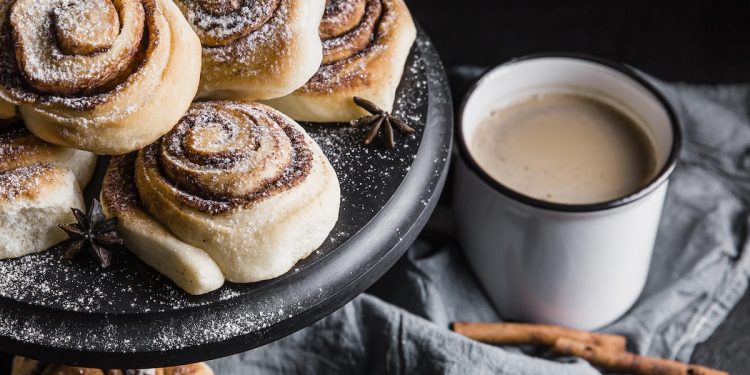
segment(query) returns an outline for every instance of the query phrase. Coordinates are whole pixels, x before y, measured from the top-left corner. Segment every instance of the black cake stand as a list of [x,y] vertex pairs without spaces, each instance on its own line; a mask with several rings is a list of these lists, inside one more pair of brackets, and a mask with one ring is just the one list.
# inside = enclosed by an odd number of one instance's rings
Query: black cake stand
[[[284,337],[313,323],[341,307],[374,283],[401,257],[423,227],[435,206],[445,181],[452,142],[452,106],[447,80],[439,58],[427,36],[421,31],[412,49],[397,96],[395,113],[418,129],[415,135],[399,137],[397,149],[388,150],[378,144],[367,147],[360,144],[364,132],[347,126],[304,125],[330,159],[340,179],[342,191],[340,219],[326,242],[315,252],[285,275],[272,280],[250,284],[228,284],[213,293],[197,297],[187,295],[173,284],[128,253],[119,256],[111,268],[101,272],[94,264],[76,263],[62,258],[60,252],[48,252],[0,262],[0,351],[51,362],[108,368],[145,368],[175,365],[217,358],[252,349]],[[101,160],[95,181],[100,181],[106,160]],[[98,182],[86,189],[89,196],[97,195]]]

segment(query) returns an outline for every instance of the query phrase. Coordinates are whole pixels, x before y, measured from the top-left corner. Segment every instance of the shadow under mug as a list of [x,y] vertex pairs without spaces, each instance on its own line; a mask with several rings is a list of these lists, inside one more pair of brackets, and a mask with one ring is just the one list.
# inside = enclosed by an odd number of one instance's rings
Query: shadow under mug
[[[675,166],[681,143],[680,125],[669,103],[658,90],[629,67],[587,56],[558,54],[554,55],[536,55],[514,60],[490,70],[481,77],[465,97],[458,123],[459,160],[455,177],[454,202],[459,238],[468,260],[489,297],[503,318],[559,325],[588,330],[600,328],[618,319],[635,303],[645,284],[669,178]],[[531,95],[545,92],[580,92],[597,98],[627,113],[641,124],[654,145],[659,168],[657,174],[641,189],[621,198],[589,204],[561,204],[539,200],[509,188],[492,178],[479,167],[467,146],[480,122],[490,111]]]

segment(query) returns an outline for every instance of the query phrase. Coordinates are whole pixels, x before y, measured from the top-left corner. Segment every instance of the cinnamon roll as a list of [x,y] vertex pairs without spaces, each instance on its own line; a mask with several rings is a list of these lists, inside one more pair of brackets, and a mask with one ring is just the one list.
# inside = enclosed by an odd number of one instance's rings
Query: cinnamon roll
[[200,41],[173,2],[169,0],[7,0],[0,3],[0,100],[17,105],[30,131],[48,142],[103,154],[122,154],[144,147],[168,132],[188,108],[197,90],[200,74]]
[[98,369],[70,366],[41,362],[21,357],[14,357],[12,375],[215,375],[210,367],[203,362],[194,364],[172,367],[153,369],[142,369],[138,370],[132,369]]
[[241,284],[273,278],[283,274],[321,245],[337,221],[340,201],[340,189],[336,174],[322,151],[297,123],[274,109],[261,104],[233,102],[196,102],[170,133],[137,153],[113,158],[106,174],[101,199],[107,215],[119,217],[120,231],[131,251],[191,294],[203,294],[220,287],[224,279]]
[[325,0],[175,0],[200,38],[203,46],[203,65],[199,96],[217,99],[244,100],[268,99],[287,95],[303,85],[316,71],[321,63],[322,51],[317,31],[323,12]]
[[368,114],[353,103],[352,98],[356,96],[368,99],[379,107],[390,111],[393,106],[396,90],[401,79],[405,63],[416,36],[416,30],[410,14],[403,0],[328,0],[320,30],[324,54],[323,64],[315,75],[302,87],[290,95],[266,102],[298,121],[321,122],[341,122],[351,120]]
[[17,119],[0,130],[0,259],[19,257],[44,250],[66,238],[65,233],[56,225],[75,221],[71,208],[85,209],[81,188],[87,184],[94,172],[96,156],[88,152],[75,150],[47,143],[28,132]]

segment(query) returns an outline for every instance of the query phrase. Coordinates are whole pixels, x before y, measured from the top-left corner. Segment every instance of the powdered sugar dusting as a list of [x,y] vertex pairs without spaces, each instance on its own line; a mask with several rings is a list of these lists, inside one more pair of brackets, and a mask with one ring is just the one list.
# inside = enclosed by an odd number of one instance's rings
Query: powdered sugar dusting
[[[397,24],[400,20],[398,13],[394,11],[392,2],[380,0],[367,0],[367,9],[365,15],[360,24],[349,32],[338,37],[326,39],[323,43],[325,55],[324,63],[306,85],[298,90],[304,93],[331,93],[344,88],[370,85],[369,65],[388,58],[387,51],[392,48],[391,44]],[[402,62],[392,61],[395,65]]]
[[187,19],[201,39],[204,45],[215,46],[225,45],[247,36],[256,31],[262,26],[267,23],[279,6],[280,0],[244,0],[239,8],[225,14],[216,14],[205,8],[204,0],[183,0],[177,2],[182,9]]
[[351,199],[348,203],[358,210],[371,210],[376,206],[372,201],[353,199],[363,192],[367,192],[367,198],[379,197],[384,198],[391,195],[391,191],[382,189],[383,177],[401,179],[407,174],[416,154],[423,129],[420,125],[426,122],[425,114],[421,109],[426,108],[426,98],[427,83],[423,65],[420,60],[411,58],[407,63],[405,69],[407,77],[422,77],[408,81],[410,85],[401,84],[394,106],[393,114],[417,128],[417,134],[397,136],[397,147],[401,152],[396,153],[381,146],[382,139],[375,141],[374,148],[360,144],[365,130],[347,126],[338,128],[327,125],[306,125],[309,134],[315,139],[336,169],[341,185],[343,199]]
[[[83,261],[82,265],[63,257],[61,251],[49,251],[43,253],[0,262],[0,296],[13,300],[28,301],[38,306],[47,307],[73,312],[112,312],[140,310],[147,312],[203,305],[197,298],[194,302],[181,291],[173,287],[162,287],[168,280],[153,272],[131,255],[121,255],[112,271],[103,271],[93,262]],[[239,294],[231,290],[222,290],[215,296],[218,301],[234,298]]]
[[[337,172],[343,190],[340,219],[325,244],[285,275],[265,282],[240,285],[229,283],[218,291],[199,297],[188,296],[169,281],[127,253],[117,257],[111,269],[102,272],[94,263],[75,263],[61,257],[60,252],[48,252],[0,262],[0,337],[13,337],[25,343],[77,350],[114,353],[178,350],[226,340],[243,335],[253,335],[250,342],[267,342],[266,331],[278,323],[293,319],[335,295],[347,284],[335,284],[333,275],[321,275],[320,267],[341,255],[341,247],[364,227],[391,198],[410,169],[420,148],[427,118],[427,85],[444,85],[444,82],[428,82],[424,63],[418,57],[422,54],[417,49],[406,65],[405,77],[399,90],[394,113],[409,122],[417,131],[416,135],[399,137],[397,150],[390,150],[374,145],[369,147],[361,145],[362,131],[345,126],[303,125],[320,145]],[[400,242],[405,233],[396,229],[394,239]],[[442,170],[443,163],[435,160],[435,174]],[[361,270],[351,269],[351,277],[356,277]],[[351,249],[366,254],[370,249]],[[444,125],[430,123],[428,127]]]
[[55,168],[48,164],[34,164],[34,165],[18,168],[4,172],[0,172],[0,199],[11,200],[22,195],[33,194],[39,185],[50,181],[50,179],[54,178],[54,174],[49,173]]
[[[100,29],[119,28],[119,22],[106,27],[102,22],[118,20],[105,16],[111,11],[116,16],[116,10],[105,7],[105,2],[99,0],[84,4],[79,0],[20,0],[13,8],[10,18],[15,37],[16,56],[19,65],[30,85],[41,91],[65,95],[101,87],[124,73],[139,47],[143,32],[144,14],[143,8],[139,6],[128,10],[132,15],[125,19],[134,23],[125,25],[117,43],[106,46],[104,53],[85,55],[71,54],[71,51],[63,51],[61,47],[67,44],[77,45],[83,42],[83,30],[77,30],[72,27],[86,28],[90,34]],[[100,14],[100,18],[94,19],[82,18],[84,13],[81,9]],[[100,30],[98,38],[103,35]],[[88,36],[89,40],[96,37]]]
[[[226,213],[238,207],[250,207],[260,201],[294,187],[307,178],[313,165],[313,154],[306,141],[303,132],[287,118],[263,105],[238,102],[195,103],[179,124],[161,140],[145,148],[140,154],[144,160],[142,172],[148,176],[150,183],[139,187],[142,193],[153,189],[164,194],[172,200],[209,214]],[[226,148],[210,151],[198,144],[212,133],[227,132],[242,135],[246,142],[223,144]],[[151,212],[154,216],[159,217],[159,213]]]
[[[33,103],[63,110],[82,111],[91,110],[109,101],[146,76],[158,77],[164,67],[146,63],[160,45],[168,49],[168,44],[160,43],[160,32],[156,27],[158,19],[164,19],[159,1],[122,2],[123,7],[117,9],[125,23],[121,25],[104,25],[92,22],[104,22],[105,17],[84,20],[69,19],[65,17],[80,17],[82,13],[61,11],[53,12],[52,9],[64,9],[63,5],[84,5],[82,0],[25,0],[25,12],[13,12],[22,36],[17,43],[12,34],[13,28],[9,25],[11,9],[16,2],[4,2],[0,7],[0,96],[13,103]],[[87,32],[92,33],[101,28],[114,27],[120,31],[110,47],[91,55],[79,55],[63,53],[58,33],[85,33],[67,26],[61,30],[55,30],[55,17],[63,17],[65,24],[89,25]],[[116,115],[121,116],[129,114],[141,107],[143,103],[135,101],[130,105],[121,104]],[[89,37],[67,35],[73,45],[91,43],[93,38]],[[97,123],[101,118],[92,119],[78,118],[77,124],[87,126],[89,122]],[[59,121],[65,122],[70,120],[61,115]],[[90,4],[86,2],[84,13],[88,12]],[[150,82],[143,87],[153,87],[156,83]],[[148,39],[144,44],[142,38],[148,34]]]
[[202,76],[204,81],[211,82],[215,81],[222,82],[228,77],[238,77],[271,76],[282,73],[291,50],[288,45],[295,38],[296,26],[289,21],[292,6],[288,0],[262,2],[261,0],[248,2],[261,9],[256,12],[266,12],[272,9],[270,16],[264,23],[256,25],[246,33],[232,34],[231,28],[216,27],[221,30],[231,42],[223,41],[214,45],[205,43],[203,49],[203,64]]
[[[334,0],[329,2],[321,26],[320,33],[323,37],[324,65],[349,58],[366,48],[373,42],[378,42],[380,36],[376,29],[384,9],[381,0]],[[363,7],[360,15],[357,11],[358,6]],[[331,13],[346,11],[351,13]]]
[[348,19],[357,7],[357,2],[363,2],[366,0],[328,0],[326,3],[324,17],[328,23],[339,25],[345,23],[344,21]]

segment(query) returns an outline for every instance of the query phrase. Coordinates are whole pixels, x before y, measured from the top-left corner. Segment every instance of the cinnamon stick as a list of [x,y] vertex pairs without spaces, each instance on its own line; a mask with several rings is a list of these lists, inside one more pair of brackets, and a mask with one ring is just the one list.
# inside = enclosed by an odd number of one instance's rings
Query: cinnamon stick
[[622,351],[611,351],[602,347],[588,344],[567,338],[560,338],[555,343],[553,347],[554,352],[561,355],[578,357],[586,360],[594,366],[599,367],[608,372],[629,373],[639,375],[729,375],[723,371],[692,364],[687,364],[675,361],[638,355]]
[[558,339],[565,338],[613,352],[625,352],[626,338],[622,336],[589,332],[555,326],[538,324],[502,323],[454,322],[452,326],[453,331],[478,341],[499,345],[540,345],[553,347]]

